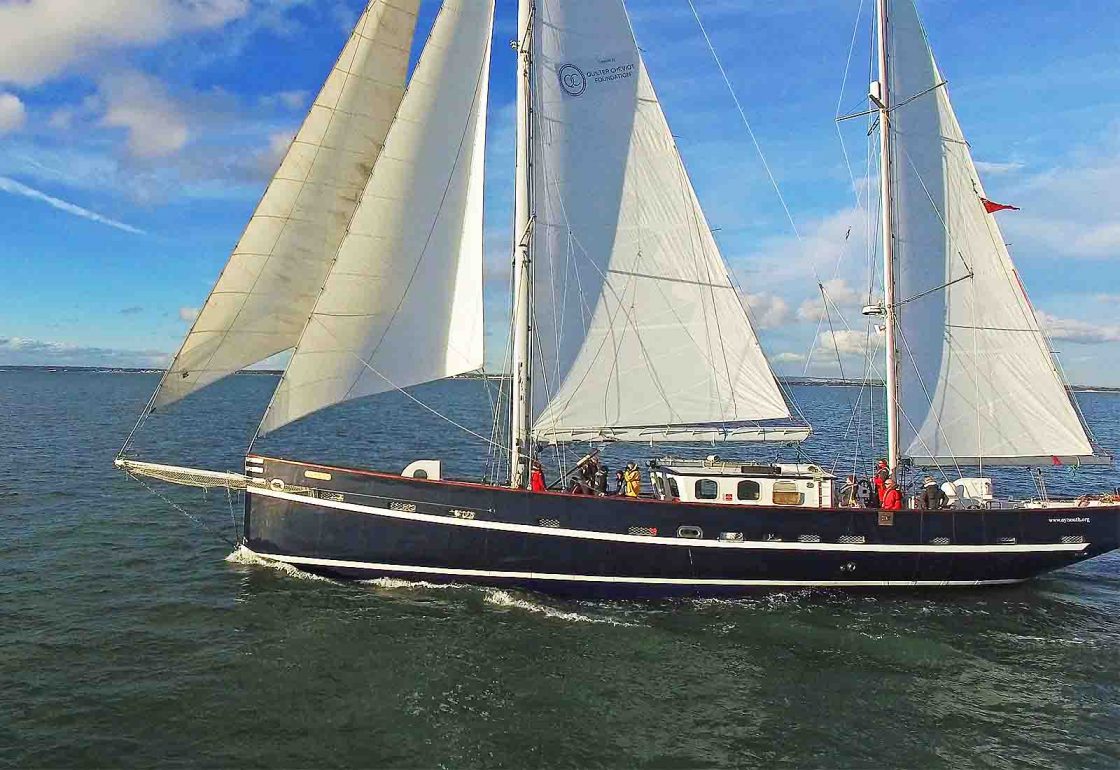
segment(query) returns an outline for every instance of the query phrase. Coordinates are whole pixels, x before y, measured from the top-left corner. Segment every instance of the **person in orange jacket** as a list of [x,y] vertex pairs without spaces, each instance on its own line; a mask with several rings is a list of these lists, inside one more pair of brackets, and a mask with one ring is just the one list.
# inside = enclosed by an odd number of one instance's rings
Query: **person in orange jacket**
[[888,477],[883,484],[884,491],[880,505],[881,509],[894,511],[903,509],[901,493],[893,479]]

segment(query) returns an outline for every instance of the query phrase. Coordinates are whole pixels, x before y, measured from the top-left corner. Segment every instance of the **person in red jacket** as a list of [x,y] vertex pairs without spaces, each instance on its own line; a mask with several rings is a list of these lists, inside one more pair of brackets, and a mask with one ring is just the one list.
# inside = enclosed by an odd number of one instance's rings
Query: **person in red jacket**
[[903,506],[901,493],[893,479],[888,477],[883,484],[884,491],[881,500],[880,506],[882,510],[901,510]]
[[886,460],[879,460],[877,468],[874,477],[875,490],[880,503],[883,501],[885,493],[884,485],[890,476],[890,470]]
[[541,492],[546,490],[546,486],[544,476],[543,467],[539,459],[533,459],[530,475],[530,490],[536,492]]

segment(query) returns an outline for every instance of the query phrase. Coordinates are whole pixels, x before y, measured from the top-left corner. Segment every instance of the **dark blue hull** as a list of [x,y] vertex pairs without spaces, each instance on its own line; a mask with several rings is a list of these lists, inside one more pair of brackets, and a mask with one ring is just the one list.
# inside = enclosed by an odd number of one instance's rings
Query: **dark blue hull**
[[745,507],[534,493],[484,485],[416,480],[383,474],[265,458],[249,458],[250,476],[260,480],[246,494],[245,545],[257,554],[321,574],[348,579],[395,578],[519,587],[553,594],[638,597],[739,595],[760,589],[802,587],[873,588],[995,585],[1017,582],[1111,551],[1120,542],[1120,509],[1113,507],[930,512],[902,511],[889,516],[873,510]]

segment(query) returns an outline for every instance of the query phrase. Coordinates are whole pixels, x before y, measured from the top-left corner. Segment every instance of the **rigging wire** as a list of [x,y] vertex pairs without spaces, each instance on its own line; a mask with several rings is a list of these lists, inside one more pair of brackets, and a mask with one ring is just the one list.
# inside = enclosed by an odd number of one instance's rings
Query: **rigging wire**
[[[228,538],[216,529],[208,525],[146,482],[140,477],[132,473],[127,474],[142,485],[153,495],[160,498],[173,509],[184,516],[204,531],[215,536],[235,549],[238,547],[238,543]],[[232,516],[232,497],[230,497],[231,503],[231,519],[236,527],[236,523]],[[230,495],[230,491],[227,487],[227,495]]]
[[797,240],[801,242],[802,238],[777,181],[769,165],[744,109],[738,97],[721,60],[694,4],[693,0],[687,0],[688,4],[729,93],[754,146],[764,169],[776,193]]

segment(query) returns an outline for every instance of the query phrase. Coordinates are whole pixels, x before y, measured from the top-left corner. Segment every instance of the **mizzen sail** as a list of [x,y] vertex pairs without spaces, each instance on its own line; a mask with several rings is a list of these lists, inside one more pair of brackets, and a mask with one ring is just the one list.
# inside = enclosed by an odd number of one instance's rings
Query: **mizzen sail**
[[445,0],[345,237],[286,371],[261,424],[261,435],[313,412],[335,404],[480,368],[483,362],[482,248],[484,147],[493,0]]
[[232,255],[161,384],[152,406],[163,407],[244,367],[294,346],[301,334],[403,96],[419,0],[372,0],[362,15],[247,226]]
[[1053,359],[1048,342],[1023,289],[994,216],[985,209],[986,196],[912,0],[892,0],[888,4],[892,160],[895,190],[894,213],[901,454],[919,464],[1006,464],[1088,459],[1094,451]]
[[729,276],[676,147],[620,0],[537,0],[533,36],[533,254],[534,294],[533,393],[536,437],[547,441],[591,438],[697,440],[761,437],[743,424],[791,416]]

